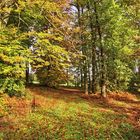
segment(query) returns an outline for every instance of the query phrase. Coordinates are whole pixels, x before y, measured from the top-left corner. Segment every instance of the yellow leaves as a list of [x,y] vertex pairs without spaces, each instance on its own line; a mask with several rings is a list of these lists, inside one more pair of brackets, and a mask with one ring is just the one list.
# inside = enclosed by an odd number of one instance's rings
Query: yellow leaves
[[26,3],[22,0],[19,0],[18,3],[20,7],[24,8]]
[[75,33],[79,33],[81,29],[79,28],[81,27],[76,27],[74,30]]
[[0,98],[0,117],[2,117],[8,114],[6,107],[6,101],[5,101],[3,96],[1,97]]
[[61,42],[63,39],[64,38],[60,36],[56,38],[55,39],[55,40]]
[[34,60],[38,62],[39,63],[44,63],[44,60],[40,58],[35,58]]
[[[38,7],[40,10],[40,11],[49,12],[54,12],[59,11],[59,7],[56,2],[45,0],[47,1],[39,0],[28,0],[25,2],[28,7],[29,8],[33,9]],[[24,2],[21,2],[21,6],[24,6]]]
[[44,67],[42,66],[44,65],[39,64],[33,67],[37,69]]
[[35,65],[33,67],[38,69],[39,68],[46,67],[44,66],[49,66],[51,64],[49,62],[44,60],[41,58],[35,58],[32,64]]
[[16,41],[16,42],[20,40],[22,36],[23,38],[23,35],[21,35],[19,37],[18,30],[16,27],[9,27],[7,28],[1,28],[0,33],[0,43],[4,42],[11,43],[11,41]]
[[19,0],[18,3],[17,5],[16,3],[17,9],[13,11],[16,11],[14,12],[20,13],[26,6],[26,2],[22,1],[24,0]]
[[12,60],[7,56],[1,53],[0,54],[0,59],[3,61],[10,63],[12,63]]
[[116,1],[112,0],[112,2],[111,2],[113,6],[115,6],[115,2]]
[[46,66],[50,65],[50,64],[47,60],[44,64],[44,66]]
[[39,44],[43,44],[50,45],[50,43],[48,39],[38,39],[37,42]]
[[25,76],[24,68],[22,71],[18,66],[15,71],[13,71],[14,76],[15,74],[15,78],[19,78],[18,79],[22,77],[23,79]]
[[16,56],[14,57],[15,61],[15,62],[19,63],[20,62],[24,62],[24,57],[20,56]]
[[2,9],[0,9],[0,12],[3,13],[10,13],[12,9],[12,8],[5,7]]
[[129,46],[125,46],[120,50],[124,53],[122,54],[128,55],[132,55],[133,54],[133,50],[130,48],[127,47]]
[[63,37],[58,34],[52,34],[41,32],[37,33],[36,35],[38,39],[37,38],[38,43],[41,43],[43,40],[44,43],[47,42],[45,43],[50,44],[50,40],[53,40],[61,42],[63,39]]
[[52,2],[46,1],[43,6],[44,6],[44,9],[48,12],[55,12],[59,11],[58,5],[54,2]]
[[0,53],[0,59],[6,63],[12,64],[17,63],[24,62],[25,58],[21,56],[10,56],[12,57],[2,54],[4,53]]

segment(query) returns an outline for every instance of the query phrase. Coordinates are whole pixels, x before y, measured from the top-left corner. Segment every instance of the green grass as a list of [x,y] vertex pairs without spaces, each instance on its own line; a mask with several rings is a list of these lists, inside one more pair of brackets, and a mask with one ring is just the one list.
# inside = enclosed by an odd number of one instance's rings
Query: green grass
[[[103,108],[93,103],[89,103],[89,102],[75,95],[69,95],[65,95],[63,99],[59,93],[55,94],[47,93],[44,95],[44,91],[42,90],[40,95],[37,95],[37,97],[42,103],[34,110],[29,112],[23,117],[17,114],[9,114],[8,118],[12,121],[7,122],[3,122],[2,125],[4,129],[0,132],[0,139],[9,140],[67,140],[140,140],[140,133],[136,132],[134,128],[131,124],[127,122],[127,116],[122,114],[116,113],[109,108]],[[72,100],[71,102],[70,97],[72,96]]]

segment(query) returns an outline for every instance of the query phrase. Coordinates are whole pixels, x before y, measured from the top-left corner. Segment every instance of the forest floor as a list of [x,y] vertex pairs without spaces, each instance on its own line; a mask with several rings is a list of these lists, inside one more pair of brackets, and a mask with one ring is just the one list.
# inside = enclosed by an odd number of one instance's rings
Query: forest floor
[[0,97],[0,140],[50,140],[140,140],[140,98],[135,95],[128,93],[110,93],[107,99],[101,99],[98,94],[94,95],[87,96],[83,94],[80,90],[74,89],[62,88],[58,90],[41,87],[31,87],[27,89],[27,94],[26,98],[20,98],[14,97],[10,98],[4,95],[5,96]]

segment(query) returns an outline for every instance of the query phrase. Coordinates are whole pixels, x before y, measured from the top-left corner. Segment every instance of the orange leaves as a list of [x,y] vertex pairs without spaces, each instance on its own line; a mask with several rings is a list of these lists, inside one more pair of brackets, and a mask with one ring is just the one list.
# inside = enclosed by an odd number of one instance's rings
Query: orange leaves
[[[82,92],[78,90],[72,89],[62,89],[58,90],[42,87],[32,87],[30,92],[28,91],[31,97],[27,99],[20,99],[15,97],[11,98],[7,96],[3,97],[8,109],[8,113],[2,121],[3,125],[0,129],[3,133],[5,138],[24,139],[26,138],[31,139],[38,139],[42,138],[47,139],[45,138],[52,139],[91,139],[113,139],[119,139],[120,135],[124,138],[123,133],[129,133],[133,137],[138,136],[134,133],[134,130],[127,118],[126,115],[128,116],[128,110],[131,117],[131,119],[135,117],[139,121],[138,114],[135,113],[135,116],[132,113],[137,111],[137,108],[129,109],[124,106],[125,110],[117,104],[115,104],[116,100],[112,99],[107,102],[103,101],[97,94],[90,96],[85,96],[85,98],[90,98],[90,100],[81,99]],[[31,113],[31,105],[32,101],[36,104],[36,109]],[[135,120],[131,120],[134,126],[136,124]],[[35,103],[34,100],[33,96],[35,96]],[[128,105],[132,106],[129,102]],[[102,102],[97,102],[100,100]],[[90,101],[95,100],[92,102]]]
[[120,91],[115,93],[111,93],[107,96],[110,98],[112,98],[116,100],[123,101],[137,101],[137,99],[136,95],[126,92],[122,92]]
[[8,109],[8,113],[12,113],[13,115],[13,113],[17,115],[27,115],[25,114],[29,112],[29,101],[28,101],[25,99],[14,97],[10,98],[8,96],[4,98],[5,100],[6,105]]

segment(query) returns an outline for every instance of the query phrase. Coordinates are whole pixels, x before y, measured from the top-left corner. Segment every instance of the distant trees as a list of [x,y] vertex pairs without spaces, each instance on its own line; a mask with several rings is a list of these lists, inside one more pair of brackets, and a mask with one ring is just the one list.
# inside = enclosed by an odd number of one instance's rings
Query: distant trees
[[[115,2],[114,0],[107,0],[97,1],[89,0],[85,1],[79,0],[73,2],[72,6],[74,6],[76,10],[75,15],[79,20],[75,21],[75,26],[79,27],[81,31],[79,35],[80,42],[79,49],[86,58],[79,65],[79,70],[81,73],[81,85],[84,89],[87,95],[87,88],[89,93],[94,93],[100,90],[102,96],[106,98],[106,92],[114,90],[124,90],[128,88],[131,82],[132,77],[134,76],[134,72],[135,62],[131,57],[136,49],[140,47],[135,41],[133,36],[139,35],[138,28],[135,24],[139,14],[139,10],[137,9],[138,3],[134,2],[130,3],[119,1]],[[132,9],[136,9],[138,15],[134,16]]]

